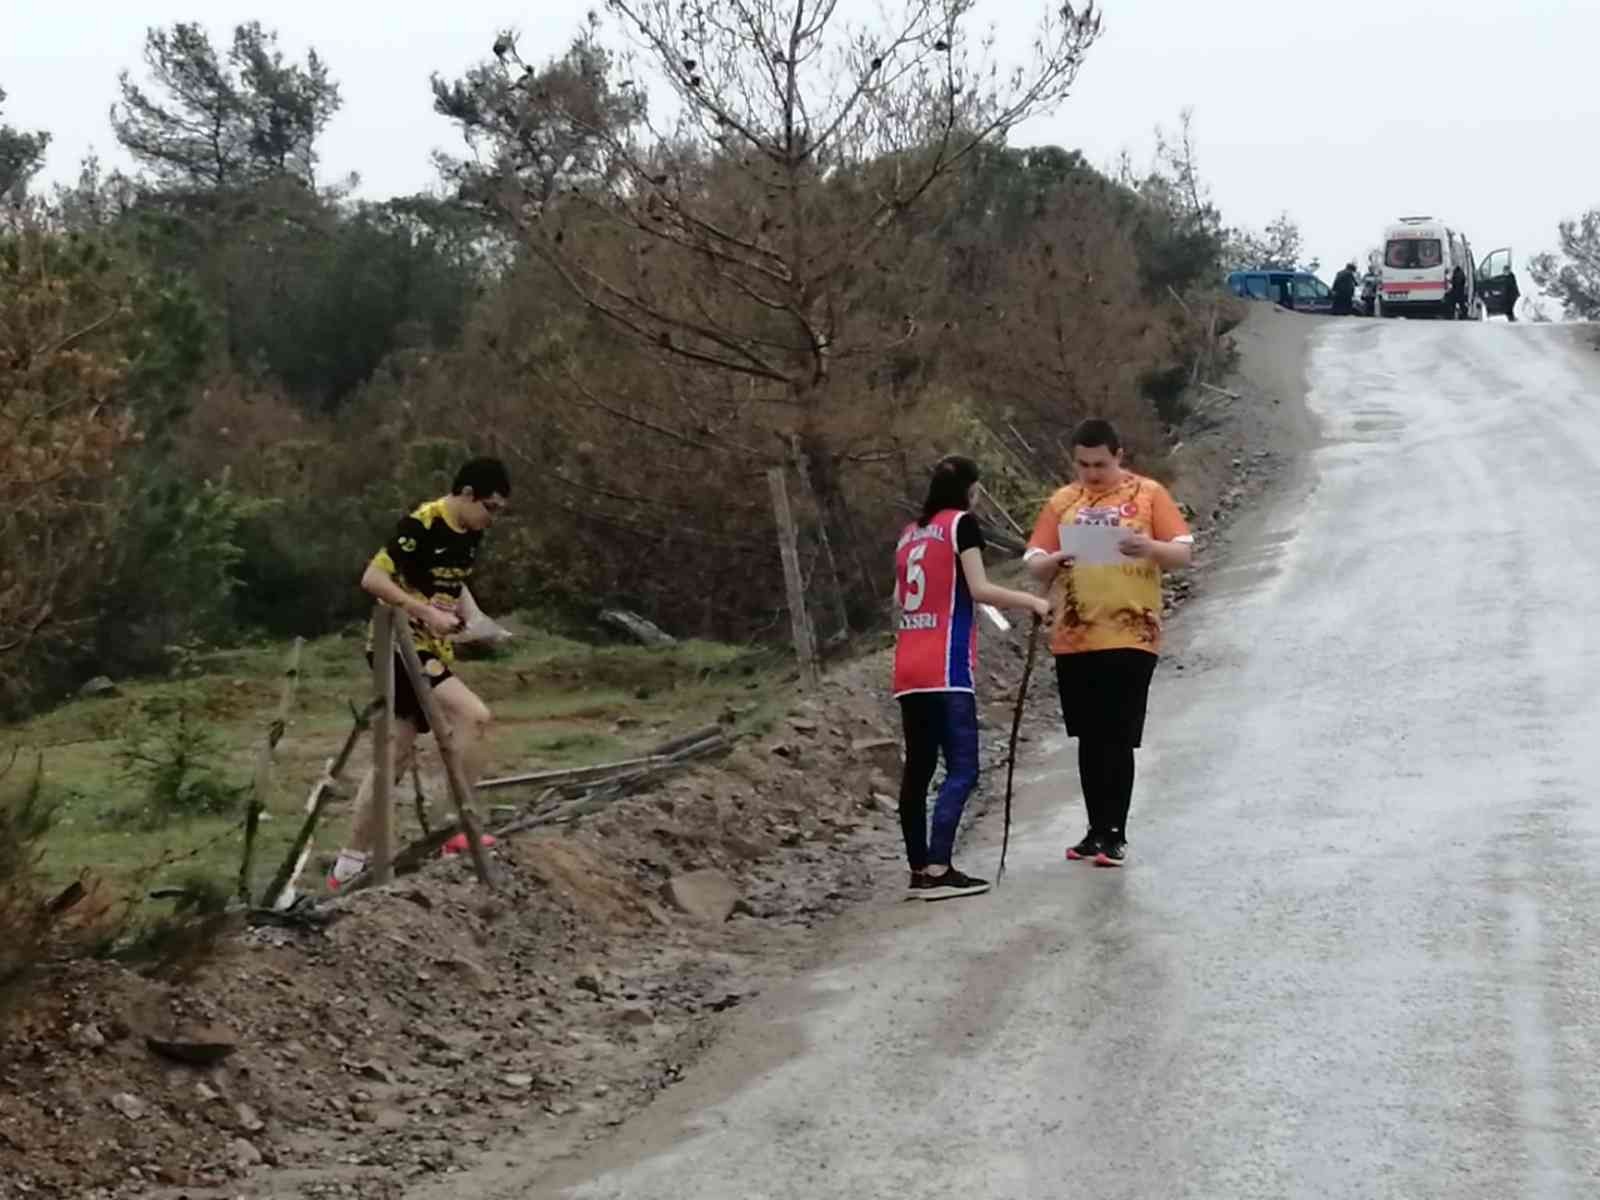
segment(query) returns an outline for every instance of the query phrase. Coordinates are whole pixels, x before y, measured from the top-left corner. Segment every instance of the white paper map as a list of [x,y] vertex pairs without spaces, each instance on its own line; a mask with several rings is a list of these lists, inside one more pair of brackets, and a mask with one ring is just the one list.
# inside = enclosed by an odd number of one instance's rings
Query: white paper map
[[1060,550],[1073,557],[1077,565],[1121,565],[1129,560],[1119,551],[1119,544],[1131,531],[1125,527],[1098,525],[1073,525],[1060,525]]

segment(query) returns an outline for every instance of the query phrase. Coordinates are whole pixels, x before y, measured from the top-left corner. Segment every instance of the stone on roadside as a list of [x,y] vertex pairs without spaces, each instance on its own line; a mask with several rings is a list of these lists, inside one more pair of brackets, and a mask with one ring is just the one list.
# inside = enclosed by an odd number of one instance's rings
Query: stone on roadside
[[147,1110],[145,1103],[137,1097],[129,1093],[119,1093],[112,1096],[109,1101],[112,1107],[127,1119],[136,1121],[144,1117]]
[[236,1036],[221,1026],[210,1025],[186,1028],[169,1036],[148,1035],[146,1039],[147,1047],[156,1054],[188,1065],[207,1066],[219,1062],[236,1051],[239,1043]]
[[465,958],[453,958],[441,961],[440,965],[443,969],[478,992],[487,994],[498,991],[498,986],[493,975],[483,967]]
[[619,1009],[617,1015],[624,1025],[642,1027],[653,1025],[655,1021],[654,1013],[647,1007],[642,1005],[625,1005]]
[[104,674],[89,679],[79,690],[79,696],[85,698],[111,698],[120,695],[120,690],[112,679]]
[[676,639],[639,614],[620,609],[602,611],[599,618],[601,623],[625,634],[641,644],[649,646],[670,646],[676,644]]
[[263,1156],[253,1143],[243,1138],[237,1138],[229,1143],[229,1152],[236,1166],[245,1170],[263,1164]]
[[739,897],[738,889],[725,875],[711,867],[672,877],[663,885],[661,893],[663,899],[676,910],[709,924],[720,924],[730,916]]
[[90,1023],[74,1024],[69,1031],[69,1038],[74,1045],[81,1049],[89,1051],[97,1051],[106,1047],[106,1038],[95,1024]]

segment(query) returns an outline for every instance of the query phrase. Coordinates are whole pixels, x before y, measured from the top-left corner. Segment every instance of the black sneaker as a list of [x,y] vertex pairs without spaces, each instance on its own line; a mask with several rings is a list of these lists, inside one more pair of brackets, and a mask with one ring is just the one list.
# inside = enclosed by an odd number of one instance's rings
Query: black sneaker
[[923,885],[915,894],[926,900],[930,901],[982,894],[990,889],[990,882],[967,876],[952,866],[944,874],[936,876],[922,875]]
[[1064,854],[1068,861],[1093,860],[1100,850],[1101,842],[1101,835],[1095,830],[1090,828],[1079,843],[1068,848]]
[[924,894],[929,885],[930,881],[928,877],[919,871],[911,871],[910,880],[906,890],[904,898],[909,900],[914,899],[920,900],[924,898]]
[[1119,833],[1113,832],[1103,837],[1099,850],[1094,859],[1094,865],[1098,867],[1120,867],[1124,865],[1126,854],[1126,842]]

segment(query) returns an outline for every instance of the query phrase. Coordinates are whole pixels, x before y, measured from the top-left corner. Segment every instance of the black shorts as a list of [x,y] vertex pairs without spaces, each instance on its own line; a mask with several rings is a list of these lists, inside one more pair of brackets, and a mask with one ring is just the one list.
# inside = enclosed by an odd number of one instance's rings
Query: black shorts
[[[395,718],[411,722],[419,733],[427,734],[432,730],[430,724],[412,686],[401,656],[397,652],[394,667]],[[418,656],[425,676],[428,680],[431,688],[435,688],[448,679],[453,677],[452,673],[436,656],[419,649]],[[373,665],[374,654],[369,651],[366,655],[369,666]],[[437,664],[438,674],[429,671],[430,664]]]
[[1158,660],[1156,654],[1137,649],[1114,649],[1057,655],[1055,659],[1063,719],[1069,736],[1136,747],[1141,745],[1150,684]]

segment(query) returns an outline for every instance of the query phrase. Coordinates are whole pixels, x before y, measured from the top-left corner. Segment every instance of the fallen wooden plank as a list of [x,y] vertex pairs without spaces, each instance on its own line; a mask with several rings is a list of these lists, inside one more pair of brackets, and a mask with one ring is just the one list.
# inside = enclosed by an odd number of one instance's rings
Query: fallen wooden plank
[[475,785],[478,792],[506,787],[580,781],[658,761],[656,756],[648,755],[630,759],[581,767],[546,770],[480,781]]

